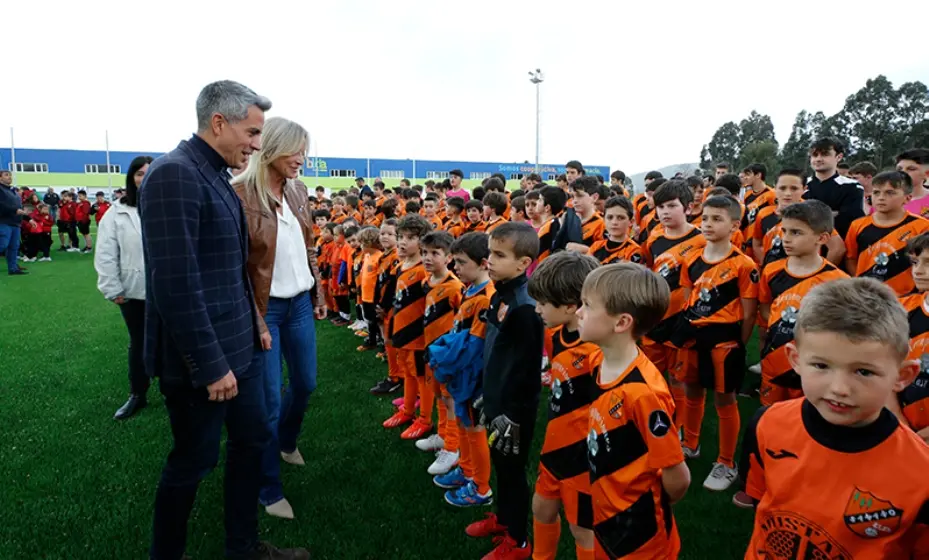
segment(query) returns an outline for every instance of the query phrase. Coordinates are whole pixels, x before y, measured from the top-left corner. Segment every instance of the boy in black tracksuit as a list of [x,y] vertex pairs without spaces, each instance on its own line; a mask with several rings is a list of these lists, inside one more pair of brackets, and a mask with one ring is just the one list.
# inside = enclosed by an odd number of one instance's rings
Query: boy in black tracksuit
[[467,534],[478,537],[507,533],[497,550],[500,557],[521,559],[531,557],[531,547],[527,541],[527,524],[531,495],[526,476],[527,461],[532,442],[541,388],[541,359],[543,351],[543,324],[535,309],[535,302],[528,296],[526,270],[539,253],[538,236],[533,228],[525,223],[510,222],[499,226],[490,234],[489,276],[494,281],[495,293],[486,312],[486,334],[484,352],[483,398],[482,422],[487,428],[492,463],[496,474],[497,513],[468,527]]

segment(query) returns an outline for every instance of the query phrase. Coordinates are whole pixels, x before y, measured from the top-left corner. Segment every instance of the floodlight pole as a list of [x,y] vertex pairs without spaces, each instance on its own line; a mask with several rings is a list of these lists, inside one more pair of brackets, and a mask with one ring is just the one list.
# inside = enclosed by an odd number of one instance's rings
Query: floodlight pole
[[531,83],[535,84],[536,90],[536,137],[535,160],[535,172],[540,173],[540,167],[539,163],[540,155],[540,84],[544,81],[544,77],[540,69],[536,69],[534,72],[530,71],[529,74]]

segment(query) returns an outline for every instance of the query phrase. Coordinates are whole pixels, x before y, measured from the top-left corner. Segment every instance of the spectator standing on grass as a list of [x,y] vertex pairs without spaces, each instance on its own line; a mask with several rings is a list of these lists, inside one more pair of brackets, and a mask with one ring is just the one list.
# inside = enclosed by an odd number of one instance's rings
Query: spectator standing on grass
[[[85,190],[78,191],[78,200],[75,206],[75,212],[74,217],[78,233],[83,236],[85,245],[81,252],[88,253],[93,251],[93,241],[90,232],[90,223],[92,206],[88,198]],[[73,248],[78,248],[76,243]]]
[[258,318],[247,272],[248,230],[241,203],[229,183],[228,168],[242,168],[250,155],[260,149],[264,114],[271,106],[270,101],[237,82],[221,81],[204,86],[196,102],[198,132],[152,164],[140,189],[139,206],[146,274],[145,366],[149,374],[158,373],[173,434],[173,447],[167,459],[156,494],[150,559],[155,560],[180,560],[185,552],[187,525],[200,481],[218,462],[223,425],[228,435],[224,482],[225,558],[248,560],[309,560],[309,554],[305,549],[281,550],[258,540],[257,502],[261,481],[261,459],[270,437],[265,407],[263,378],[265,351],[271,347],[270,334],[259,335]]
[[[267,121],[263,130],[261,150],[253,154],[245,171],[234,179],[233,185],[245,211],[249,235],[248,268],[259,316],[257,322],[261,333],[270,333],[272,347],[266,352],[264,377],[266,405],[271,436],[262,461],[262,486],[258,499],[270,515],[287,519],[294,518],[293,508],[284,496],[280,473],[280,460],[301,467],[306,464],[296,445],[310,396],[316,387],[317,362],[314,318],[325,319],[326,309],[317,264],[312,214],[305,185],[297,179],[309,142],[308,132],[297,123],[276,116]],[[286,359],[289,382],[283,394],[283,364]]]
[[12,175],[10,171],[0,169],[0,252],[5,252],[9,275],[23,275],[28,273],[19,267],[17,260],[21,238],[20,228],[22,223],[22,218],[25,214],[20,196],[12,186]]
[[57,221],[58,207],[60,200],[59,195],[55,192],[53,187],[49,187],[43,198],[43,202],[49,207],[49,213],[53,221]]
[[97,287],[106,299],[118,305],[129,334],[128,358],[129,398],[115,413],[114,419],[121,420],[129,418],[147,405],[147,394],[150,384],[150,377],[146,374],[144,365],[145,287],[145,270],[142,246],[141,225],[137,209],[138,191],[152,158],[148,156],[139,156],[131,161],[126,177],[126,195],[119,201],[98,221],[97,242],[94,263],[98,276]]

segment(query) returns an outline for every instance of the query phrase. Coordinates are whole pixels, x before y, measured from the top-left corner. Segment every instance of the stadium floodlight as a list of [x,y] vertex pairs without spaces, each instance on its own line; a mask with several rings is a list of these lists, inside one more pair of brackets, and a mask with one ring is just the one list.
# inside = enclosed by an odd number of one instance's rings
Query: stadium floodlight
[[540,153],[540,85],[544,80],[544,76],[541,70],[537,68],[534,72],[530,71],[528,73],[530,77],[530,82],[536,86],[536,139],[535,162],[535,172],[540,173],[539,157]]

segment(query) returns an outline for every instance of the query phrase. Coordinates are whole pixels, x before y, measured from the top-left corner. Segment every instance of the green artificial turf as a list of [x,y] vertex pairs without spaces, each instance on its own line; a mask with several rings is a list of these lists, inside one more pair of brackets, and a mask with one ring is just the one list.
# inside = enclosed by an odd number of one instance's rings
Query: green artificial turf
[[[104,300],[97,290],[91,255],[52,253],[53,263],[29,263],[29,276],[0,278],[0,451],[0,559],[146,559],[154,491],[171,440],[165,409],[156,385],[150,393],[150,407],[128,422],[115,422],[111,416],[127,397],[126,348],[128,337],[116,306]],[[379,425],[393,411],[388,399],[372,397],[367,391],[387,370],[371,353],[356,353],[357,339],[347,329],[318,325],[319,386],[310,403],[299,446],[307,467],[281,466],[285,492],[298,518],[287,522],[260,514],[261,537],[280,545],[310,547],[315,559],[476,559],[490,549],[490,541],[467,538],[462,529],[490,508],[463,510],[447,506],[425,470],[433,458]],[[717,450],[715,409],[708,403],[701,459],[690,462],[693,481],[685,499],[674,508],[683,544],[683,559],[742,558],[750,534],[752,513],[730,505],[731,492],[715,494],[701,488]],[[219,468],[202,483],[189,526],[188,553],[196,560],[222,558],[222,459]],[[529,477],[533,483],[545,422],[541,411]],[[564,529],[559,558],[575,558],[569,531]],[[758,404],[740,398],[743,426]]]

